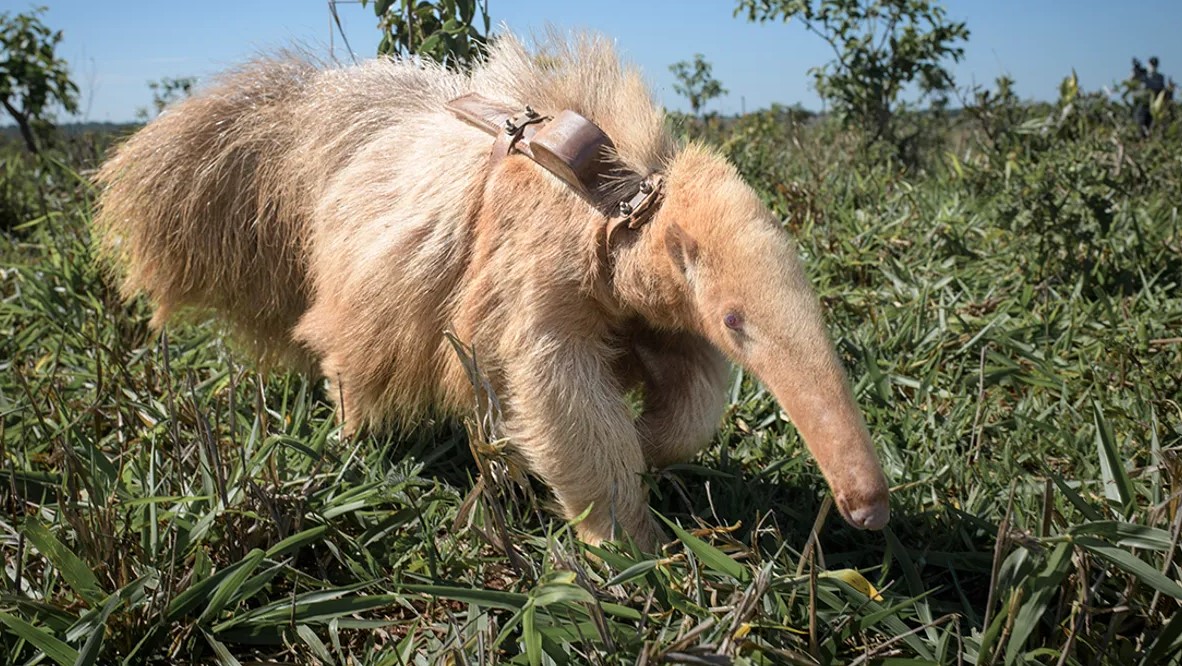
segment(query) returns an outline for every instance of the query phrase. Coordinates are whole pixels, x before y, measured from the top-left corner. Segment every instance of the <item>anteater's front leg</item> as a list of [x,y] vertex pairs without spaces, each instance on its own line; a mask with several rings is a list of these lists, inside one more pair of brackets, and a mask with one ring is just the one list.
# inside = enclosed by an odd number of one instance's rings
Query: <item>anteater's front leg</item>
[[727,401],[727,389],[731,365],[715,347],[700,337],[688,333],[672,334],[646,330],[632,339],[631,355],[644,386],[644,408],[638,423],[643,450],[648,463],[657,468],[690,459],[710,442],[716,432]]
[[658,532],[647,504],[647,491],[640,476],[645,470],[645,460],[631,415],[602,346],[580,338],[557,339],[551,335],[538,335],[506,365],[505,431],[536,473],[551,487],[569,520],[593,505],[592,511],[576,528],[581,539],[592,544],[629,535],[641,548],[652,551],[658,543]]

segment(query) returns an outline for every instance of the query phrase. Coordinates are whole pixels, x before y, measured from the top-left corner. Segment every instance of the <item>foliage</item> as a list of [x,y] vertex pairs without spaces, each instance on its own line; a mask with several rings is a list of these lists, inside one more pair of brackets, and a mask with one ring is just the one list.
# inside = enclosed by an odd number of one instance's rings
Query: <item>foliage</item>
[[1015,82],[1010,76],[1002,75],[995,80],[996,92],[988,89],[976,88],[972,91],[972,99],[964,101],[963,111],[978,127],[987,143],[988,153],[995,155],[1004,154],[1016,146],[1014,129],[1024,121],[1027,110],[1021,106],[1013,88]]
[[77,111],[77,86],[70,80],[67,63],[56,55],[55,51],[62,38],[62,33],[52,31],[41,22],[40,15],[46,11],[42,6],[26,13],[14,14],[0,12],[0,103],[17,125],[28,151],[36,154],[53,129],[51,110],[55,103],[71,114]]
[[[0,135],[0,234],[11,231],[21,233],[22,229],[34,227],[36,222],[52,215],[64,207],[76,205],[80,198],[81,187],[74,170],[80,168],[87,169],[96,167],[99,157],[113,138],[111,134],[86,131],[72,131],[63,133],[39,153],[29,153],[22,140],[10,135]],[[8,240],[0,235],[0,246]],[[6,265],[0,262],[0,271]]]
[[196,77],[183,77],[177,78],[165,77],[157,81],[152,81],[147,84],[153,95],[152,105],[153,113],[146,108],[142,108],[137,111],[137,117],[142,121],[158,115],[168,106],[173,103],[189,97],[192,93],[197,81]]
[[1179,135],[1177,123],[1161,127],[1159,140],[1145,142],[1129,121],[1129,109],[1100,95],[1081,93],[1075,73],[1063,80],[1058,101],[1019,118],[1020,108],[1007,100],[1008,80],[999,80],[1000,92],[967,111],[980,126],[985,140],[956,167],[971,187],[993,196],[1001,224],[1011,232],[1031,238],[1037,245],[1037,252],[1024,267],[1033,280],[1064,282],[1080,276],[1082,293],[1088,297],[1136,289],[1154,274],[1170,275],[1182,268],[1180,258],[1160,255],[1152,231],[1145,228],[1144,214],[1130,205],[1131,199],[1152,194],[1168,197],[1178,196],[1182,168],[1166,146]]
[[713,78],[711,64],[705,60],[703,54],[694,54],[693,63],[683,60],[669,67],[676,79],[673,88],[678,93],[688,99],[693,115],[699,115],[705,104],[711,100],[726,94],[727,90],[722,87],[720,82]]
[[490,31],[490,22],[487,1],[467,0],[360,0],[364,6],[372,2],[383,36],[378,48],[379,55],[418,56],[455,68],[465,68],[482,54]]
[[829,100],[848,123],[868,128],[870,139],[895,140],[894,123],[899,97],[909,84],[916,83],[922,96],[945,93],[955,88],[952,76],[943,64],[948,59],[959,62],[964,50],[957,44],[968,39],[969,32],[964,23],[948,20],[944,8],[932,0],[739,0],[735,14],[745,13],[750,21],[784,20],[799,19],[806,28],[826,41],[834,52],[835,60],[811,70],[818,92],[823,99]]
[[[919,170],[865,150],[861,134],[784,107],[687,127],[725,152],[794,233],[894,485],[890,531],[858,533],[832,515],[824,481],[779,407],[752,378],[736,372],[722,432],[695,462],[649,475],[654,507],[678,541],[659,554],[639,554],[624,545],[583,548],[485,427],[489,414],[475,411],[465,424],[424,422],[417,430],[351,438],[340,435],[320,381],[246,366],[213,323],[198,317],[154,335],[143,302],[126,303],[94,262],[87,230],[93,193],[76,171],[34,171],[45,207],[0,246],[0,664],[51,663],[597,664],[1032,663],[1177,664],[1181,653],[1182,494],[1182,233],[1175,207],[1182,196],[1181,124],[1163,125],[1158,140],[1142,140],[1126,108],[1085,93],[1068,77],[1057,102],[1023,107],[1002,91],[940,126]],[[60,159],[83,170],[95,157],[81,152]]]

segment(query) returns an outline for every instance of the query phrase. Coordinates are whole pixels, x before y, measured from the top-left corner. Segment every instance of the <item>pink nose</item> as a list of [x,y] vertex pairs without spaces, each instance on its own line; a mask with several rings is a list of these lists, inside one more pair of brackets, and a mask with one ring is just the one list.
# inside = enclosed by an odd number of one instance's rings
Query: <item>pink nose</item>
[[880,530],[884,528],[889,521],[890,515],[889,503],[884,499],[871,504],[852,509],[846,516],[851,525],[861,529]]

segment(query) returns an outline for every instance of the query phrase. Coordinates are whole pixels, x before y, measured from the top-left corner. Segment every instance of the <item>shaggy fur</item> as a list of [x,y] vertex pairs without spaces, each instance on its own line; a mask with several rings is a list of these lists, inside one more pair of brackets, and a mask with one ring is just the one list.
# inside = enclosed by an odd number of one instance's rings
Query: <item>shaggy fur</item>
[[[608,42],[591,37],[557,42],[532,55],[513,37],[498,39],[488,60],[468,76],[394,59],[328,70],[290,53],[250,63],[173,108],[129,139],[100,170],[102,194],[96,228],[107,255],[127,271],[123,287],[128,296],[144,292],[156,303],[155,326],[183,307],[215,310],[264,360],[316,366],[332,382],[346,426],[408,424],[428,413],[465,413],[473,388],[443,334],[448,329],[475,348],[505,409],[505,429],[532,469],[550,485],[569,518],[595,506],[577,530],[592,543],[624,531],[648,548],[658,540],[639,475],[648,466],[688,459],[711,439],[721,417],[731,358],[754,371],[777,395],[816,456],[848,521],[863,527],[881,528],[888,516],[886,484],[824,327],[820,311],[784,230],[724,159],[700,145],[678,148],[665,130],[665,119],[635,70],[621,66]],[[604,243],[604,216],[552,175],[522,156],[512,156],[489,168],[490,137],[446,113],[444,102],[468,92],[550,114],[569,108],[596,122],[614,141],[620,165],[640,175],[663,170],[667,178],[665,202],[648,225]],[[644,387],[644,412],[635,419],[623,395],[637,384]]]

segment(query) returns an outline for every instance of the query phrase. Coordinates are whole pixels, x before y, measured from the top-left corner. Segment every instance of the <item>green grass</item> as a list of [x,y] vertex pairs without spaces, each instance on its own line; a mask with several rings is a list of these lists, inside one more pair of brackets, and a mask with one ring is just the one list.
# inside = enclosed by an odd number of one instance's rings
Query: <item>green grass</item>
[[1100,111],[1067,122],[1013,131],[991,144],[970,124],[940,129],[944,149],[910,172],[866,155],[855,140],[825,123],[801,130],[755,114],[714,137],[789,222],[824,304],[894,489],[890,530],[855,532],[831,512],[825,484],[772,397],[739,373],[718,439],[695,462],[651,475],[654,505],[679,541],[654,557],[620,546],[585,548],[550,510],[546,491],[512,466],[481,413],[464,423],[425,423],[413,432],[342,438],[318,380],[256,370],[206,321],[150,332],[144,303],[123,304],[94,262],[86,228],[93,193],[68,170],[56,170],[43,213],[4,236],[0,266],[0,664],[217,663],[432,664],[1179,663],[1182,636],[1178,501],[1182,486],[1182,241],[1176,205],[1182,198],[1182,167],[1166,140],[1138,142]]

